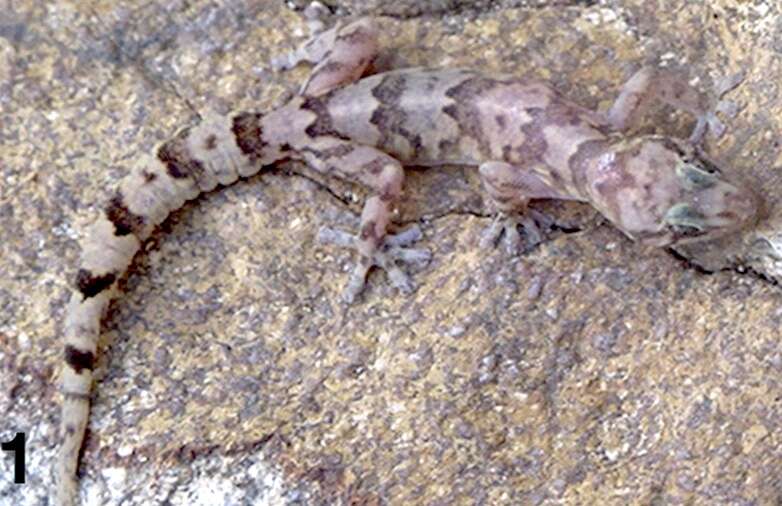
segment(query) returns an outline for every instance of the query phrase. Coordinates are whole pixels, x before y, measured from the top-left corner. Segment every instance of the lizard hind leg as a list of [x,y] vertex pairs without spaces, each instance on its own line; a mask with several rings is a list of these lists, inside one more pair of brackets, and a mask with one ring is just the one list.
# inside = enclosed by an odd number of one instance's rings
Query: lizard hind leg
[[339,23],[332,28],[314,35],[295,51],[272,60],[272,66],[277,70],[292,68],[302,61],[316,64],[300,91],[300,95],[316,96],[358,80],[378,51],[377,28],[372,18],[361,18],[345,25]]
[[343,299],[351,304],[364,288],[367,275],[371,267],[378,267],[386,271],[392,284],[404,293],[411,293],[415,287],[406,273],[399,267],[399,263],[427,263],[431,256],[427,250],[407,248],[410,244],[421,238],[421,232],[415,227],[395,235],[387,233],[393,205],[401,194],[404,172],[400,162],[375,148],[333,138],[323,138],[308,149],[301,152],[302,158],[315,170],[357,183],[376,192],[365,203],[361,216],[358,235],[353,235],[330,228],[322,228],[319,237],[319,241],[355,249],[359,255],[359,260],[353,271],[343,294]]
[[482,182],[497,213],[492,223],[485,231],[480,242],[481,247],[486,248],[494,246],[503,235],[508,254],[514,254],[519,251],[522,241],[518,229],[519,225],[524,229],[527,239],[528,247],[532,247],[542,242],[543,236],[538,224],[544,225],[547,229],[553,221],[544,214],[527,207],[532,198],[552,198],[556,199],[571,198],[553,189],[532,171],[497,161],[489,161],[480,165],[479,171]]

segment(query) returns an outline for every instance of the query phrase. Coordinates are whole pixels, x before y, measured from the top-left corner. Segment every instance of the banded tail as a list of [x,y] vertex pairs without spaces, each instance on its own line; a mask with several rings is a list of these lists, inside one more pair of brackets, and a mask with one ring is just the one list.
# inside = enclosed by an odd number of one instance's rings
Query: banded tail
[[256,174],[262,166],[262,151],[265,146],[261,135],[261,113],[241,113],[231,117],[211,117],[194,127],[183,130],[157,148],[155,154],[140,161],[123,181],[87,234],[76,279],[76,288],[66,309],[64,328],[64,365],[61,380],[62,384],[61,447],[57,471],[57,495],[55,504],[62,506],[76,506],[79,502],[76,474],[80,449],[82,445],[89,416],[92,377],[100,331],[100,321],[110,302],[117,294],[117,282],[125,273],[134,257],[156,226],[163,222],[169,214],[200,194],[215,189],[218,184],[229,185],[244,177]]

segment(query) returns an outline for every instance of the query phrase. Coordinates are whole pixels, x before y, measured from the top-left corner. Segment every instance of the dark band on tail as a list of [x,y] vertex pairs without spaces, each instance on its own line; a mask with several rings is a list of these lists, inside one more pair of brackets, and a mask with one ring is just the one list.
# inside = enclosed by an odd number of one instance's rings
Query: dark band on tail
[[116,275],[114,273],[110,273],[99,276],[95,276],[89,271],[85,269],[79,269],[76,278],[76,286],[85,299],[95,296],[112,285],[116,279]]
[[233,118],[232,131],[234,133],[237,145],[244,154],[254,160],[261,156],[264,148],[267,144],[263,141],[261,121],[263,114],[259,113],[251,113],[240,113]]
[[197,183],[205,172],[203,164],[198,160],[193,158],[187,145],[187,138],[190,132],[190,129],[185,129],[170,140],[161,145],[157,153],[157,157],[166,167],[170,176],[176,179],[193,178]]
[[68,365],[73,368],[76,373],[80,374],[82,370],[93,370],[95,357],[91,351],[82,351],[71,345],[66,345],[64,349],[65,360]]
[[118,236],[125,236],[132,233],[138,236],[144,225],[144,218],[131,212],[124,203],[124,199],[121,193],[117,191],[108,204],[105,210],[106,215],[108,219],[115,227],[115,234]]

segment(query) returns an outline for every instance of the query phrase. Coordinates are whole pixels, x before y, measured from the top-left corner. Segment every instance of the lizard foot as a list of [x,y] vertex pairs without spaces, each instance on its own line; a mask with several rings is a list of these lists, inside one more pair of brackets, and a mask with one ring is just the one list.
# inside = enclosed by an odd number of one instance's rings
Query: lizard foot
[[506,252],[511,255],[519,253],[522,242],[518,227],[523,227],[527,240],[527,248],[531,248],[541,243],[544,238],[539,225],[549,228],[552,223],[551,217],[532,209],[528,209],[522,214],[513,214],[498,212],[490,226],[484,232],[480,241],[480,247],[485,248],[494,247],[503,235]]
[[[397,234],[387,234],[377,249],[368,256],[362,256],[353,271],[342,295],[343,300],[348,303],[352,303],[364,288],[368,271],[374,266],[379,267],[387,272],[392,285],[404,293],[412,293],[415,287],[409,276],[399,267],[399,263],[411,263],[426,264],[431,258],[431,254],[428,250],[410,248],[406,247],[422,238],[422,232],[417,225]],[[360,239],[355,236],[345,232],[323,226],[318,233],[318,241],[343,247],[358,249]]]

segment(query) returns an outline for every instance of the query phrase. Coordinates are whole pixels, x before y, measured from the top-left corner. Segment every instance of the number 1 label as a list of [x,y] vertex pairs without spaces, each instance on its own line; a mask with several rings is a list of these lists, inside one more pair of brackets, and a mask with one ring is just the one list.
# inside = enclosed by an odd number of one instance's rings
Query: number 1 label
[[7,442],[0,443],[0,448],[4,451],[14,452],[14,483],[20,484],[25,483],[25,433],[21,432],[17,432],[14,438]]

